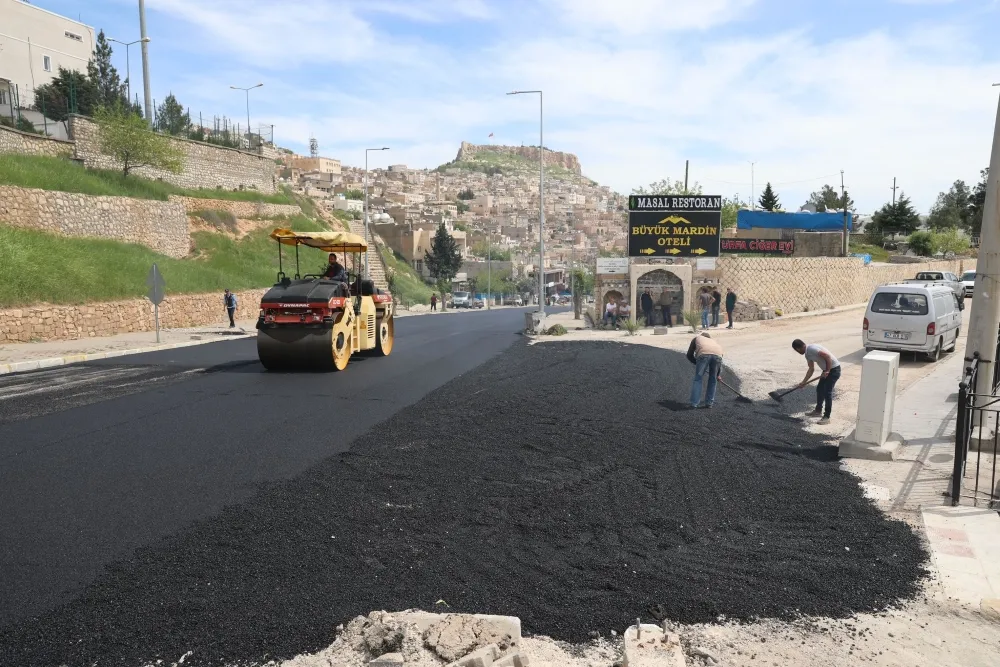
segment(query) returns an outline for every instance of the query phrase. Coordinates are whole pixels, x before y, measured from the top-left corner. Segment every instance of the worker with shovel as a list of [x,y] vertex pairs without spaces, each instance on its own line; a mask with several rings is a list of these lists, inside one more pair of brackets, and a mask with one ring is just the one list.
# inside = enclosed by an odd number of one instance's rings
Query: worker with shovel
[[723,350],[720,344],[712,339],[708,332],[703,332],[692,340],[687,353],[688,360],[695,364],[695,372],[690,397],[690,405],[692,409],[697,408],[701,405],[703,377],[708,374],[707,388],[703,408],[711,408],[714,402],[717,386],[717,381],[721,379],[721,370],[723,355]]
[[806,345],[801,339],[795,339],[792,344],[794,350],[800,354],[804,355],[808,363],[808,369],[804,379],[796,388],[801,388],[807,385],[814,372],[815,364],[819,364],[822,371],[816,391],[817,401],[815,410],[807,416],[820,417],[819,424],[830,424],[833,392],[834,387],[841,375],[841,368],[839,360],[823,346],[816,344]]

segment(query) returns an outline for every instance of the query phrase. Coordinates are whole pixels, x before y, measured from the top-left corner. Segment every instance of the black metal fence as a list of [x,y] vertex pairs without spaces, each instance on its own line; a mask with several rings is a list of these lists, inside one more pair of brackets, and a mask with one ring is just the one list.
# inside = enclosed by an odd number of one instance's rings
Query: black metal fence
[[[994,363],[991,386],[992,390],[988,395],[976,393],[977,382],[983,369],[979,354],[975,352],[968,364],[959,387],[955,439],[955,452],[951,494],[952,505],[958,505],[962,499],[970,499],[975,507],[982,503],[992,509],[1000,509],[1000,490],[997,477],[997,457],[1000,452],[1000,439],[997,434],[1000,423],[1000,396],[996,396],[1000,375],[1000,364]],[[996,353],[1000,354],[1000,342]]]

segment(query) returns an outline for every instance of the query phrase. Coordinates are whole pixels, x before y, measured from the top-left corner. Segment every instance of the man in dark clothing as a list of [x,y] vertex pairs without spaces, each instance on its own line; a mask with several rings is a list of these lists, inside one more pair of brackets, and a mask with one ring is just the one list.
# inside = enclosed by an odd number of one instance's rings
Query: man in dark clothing
[[669,327],[673,324],[671,312],[672,296],[668,290],[664,288],[661,293],[659,300],[662,312],[663,324],[668,327]]
[[727,288],[727,293],[725,303],[728,321],[728,329],[733,329],[734,327],[733,314],[737,300],[737,295],[731,288]]
[[337,261],[337,257],[334,253],[330,253],[328,259],[328,266],[322,275],[324,278],[344,283],[348,282],[348,276],[344,267]]
[[653,313],[654,303],[648,287],[641,296],[640,301],[641,307],[645,316],[646,324],[648,326],[653,326]]
[[224,293],[224,303],[230,322],[230,328],[235,328],[235,322],[234,317],[238,302],[236,295],[227,288]]
[[722,299],[722,295],[716,287],[712,292],[711,296],[712,296],[711,308],[712,314],[712,320],[711,327],[718,327],[720,320],[720,311]]
[[437,302],[437,297],[436,293],[432,293],[430,300],[431,311],[435,311],[438,309],[436,308]]

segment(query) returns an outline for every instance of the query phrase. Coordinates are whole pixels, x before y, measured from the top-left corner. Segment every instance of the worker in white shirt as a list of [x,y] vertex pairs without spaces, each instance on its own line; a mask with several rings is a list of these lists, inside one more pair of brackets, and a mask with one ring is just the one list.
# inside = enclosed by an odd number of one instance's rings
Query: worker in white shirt
[[829,424],[830,420],[834,387],[841,375],[841,366],[839,360],[823,346],[816,344],[807,344],[799,339],[795,339],[792,344],[794,350],[800,354],[804,355],[808,363],[808,369],[804,379],[798,386],[800,388],[806,386],[814,372],[815,364],[820,365],[821,375],[816,391],[817,399],[815,410],[808,416],[821,417],[819,424]]

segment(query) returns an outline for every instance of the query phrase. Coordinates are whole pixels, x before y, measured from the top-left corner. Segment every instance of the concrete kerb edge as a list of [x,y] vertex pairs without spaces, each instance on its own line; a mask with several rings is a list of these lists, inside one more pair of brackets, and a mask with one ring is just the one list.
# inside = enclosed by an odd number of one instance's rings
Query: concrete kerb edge
[[[222,342],[218,339],[209,339],[172,343],[136,348],[70,355],[6,364],[0,364],[0,375],[25,372],[103,359],[193,346],[217,342]],[[223,340],[231,340],[252,337],[254,334],[247,334],[229,337]]]

